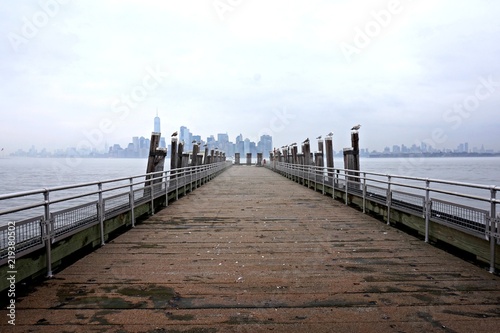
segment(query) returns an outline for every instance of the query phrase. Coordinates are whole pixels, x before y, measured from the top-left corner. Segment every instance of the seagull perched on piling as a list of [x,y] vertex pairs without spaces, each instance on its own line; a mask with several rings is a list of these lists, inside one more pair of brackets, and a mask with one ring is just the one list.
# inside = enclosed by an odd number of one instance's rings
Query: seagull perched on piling
[[360,129],[361,125],[359,124],[356,125],[351,128],[351,130],[356,131]]
[[309,143],[309,138],[305,138],[307,139],[302,142],[304,143]]
[[316,138],[318,140],[319,140],[323,137],[321,135]]
[[326,136],[328,137],[332,137],[333,136],[333,132],[329,132]]
[[172,133],[171,137],[176,137],[178,134],[178,132],[176,131],[173,133]]

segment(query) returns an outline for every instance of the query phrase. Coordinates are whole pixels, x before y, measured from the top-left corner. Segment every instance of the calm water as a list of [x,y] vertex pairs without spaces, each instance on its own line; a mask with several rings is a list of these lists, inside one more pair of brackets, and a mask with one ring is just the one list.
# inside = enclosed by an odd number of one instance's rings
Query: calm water
[[[0,162],[0,194],[10,193],[56,186],[98,181],[144,174],[146,169],[147,159],[83,159],[74,163],[65,159],[21,158],[2,158]],[[389,174],[449,180],[470,183],[500,186],[500,157],[477,158],[432,158],[416,159],[394,158],[370,158],[360,159],[361,170]],[[465,188],[460,188],[460,191],[476,195],[487,196],[489,192]],[[342,159],[335,159],[335,167],[343,167]],[[0,210],[5,209],[7,205],[13,204],[0,201]],[[480,208],[489,209],[486,203]],[[37,200],[42,200],[41,194]],[[167,160],[165,165],[170,165]]]

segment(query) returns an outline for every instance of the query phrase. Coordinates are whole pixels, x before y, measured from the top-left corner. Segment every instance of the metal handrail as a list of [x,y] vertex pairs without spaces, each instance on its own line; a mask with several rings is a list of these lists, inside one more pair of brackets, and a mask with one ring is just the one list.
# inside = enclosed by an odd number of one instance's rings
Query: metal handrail
[[[20,192],[0,195],[0,202],[7,202],[11,207],[0,211],[0,217],[33,209],[43,207],[44,213],[39,212],[25,218],[14,217],[8,221],[14,221],[18,226],[16,230],[16,239],[21,243],[16,245],[22,247],[22,253],[16,253],[16,259],[40,248],[40,244],[45,244],[47,255],[48,276],[52,275],[50,261],[51,243],[55,240],[59,240],[70,236],[76,231],[87,228],[99,223],[101,232],[101,239],[104,244],[103,225],[106,214],[115,214],[116,206],[106,209],[105,202],[112,199],[122,196],[127,198],[128,203],[120,206],[120,211],[124,210],[133,212],[137,204],[151,202],[151,213],[154,213],[154,199],[175,190],[177,199],[179,189],[184,187],[204,177],[211,176],[229,167],[232,163],[223,161],[215,163],[179,168],[172,170],[162,171],[128,177],[123,177],[92,182],[60,186]],[[6,225],[0,225],[0,265],[7,263],[8,225],[6,220]],[[37,202],[26,204],[9,204],[12,200],[21,198],[28,199],[41,194],[43,199],[33,199]],[[74,193],[56,198],[50,198],[55,193],[64,193],[69,190],[83,189],[92,187],[83,193]],[[57,229],[55,225],[55,216],[63,216],[63,221]],[[92,198],[87,201],[75,203],[71,201],[85,197]],[[68,203],[67,207],[57,207],[57,212],[53,205],[62,203]],[[72,219],[72,215],[85,216],[82,220]],[[78,213],[78,209],[94,209],[91,212],[87,211]],[[137,198],[135,194],[139,191],[143,191],[143,195]],[[117,185],[103,189],[103,184]],[[42,230],[34,235],[31,230]],[[124,181],[129,181],[125,184],[115,184]],[[132,227],[136,220],[132,216]],[[115,192],[110,195],[104,196],[110,192]],[[116,192],[124,189],[121,193]]]
[[[289,179],[293,176],[303,179],[318,182],[317,175],[324,177],[320,181],[323,186],[332,187],[332,193],[339,189],[345,196],[345,203],[348,204],[349,194],[356,195],[363,198],[363,212],[365,212],[366,201],[371,201],[387,205],[387,224],[391,221],[390,213],[392,209],[397,209],[405,205],[416,205],[411,202],[405,202],[403,198],[393,198],[393,193],[417,195],[407,190],[418,190],[423,200],[423,207],[417,210],[405,209],[407,213],[420,216],[425,218],[425,241],[429,242],[429,221],[433,221],[490,241],[490,271],[494,273],[495,251],[495,244],[500,242],[500,226],[498,222],[500,218],[497,214],[497,205],[500,204],[500,200],[497,196],[500,186],[475,184],[448,180],[386,174],[381,173],[310,165],[295,164],[274,161],[265,166],[280,173]],[[436,198],[433,194],[438,194],[471,200],[475,202],[489,203],[489,210],[460,203],[455,199],[448,201]],[[456,190],[456,187],[488,191],[488,195],[478,195]],[[379,188],[372,184],[385,184],[380,189],[385,194],[377,193],[371,193],[370,189]],[[423,182],[423,184],[407,184],[400,180]],[[447,185],[451,189],[435,188],[436,184]],[[433,201],[436,205],[441,202],[440,207],[433,207]],[[438,209],[447,209],[450,211],[442,211]]]

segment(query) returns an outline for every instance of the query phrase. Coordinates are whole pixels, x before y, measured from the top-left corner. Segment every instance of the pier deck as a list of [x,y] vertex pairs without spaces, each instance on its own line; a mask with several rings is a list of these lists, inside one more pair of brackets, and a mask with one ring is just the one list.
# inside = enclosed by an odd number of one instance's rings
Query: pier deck
[[0,310],[2,331],[35,332],[288,332],[495,332],[500,326],[500,278],[327,197],[288,180],[264,168],[235,166],[211,181],[57,274],[26,297],[17,299],[16,326],[6,325],[6,310]]

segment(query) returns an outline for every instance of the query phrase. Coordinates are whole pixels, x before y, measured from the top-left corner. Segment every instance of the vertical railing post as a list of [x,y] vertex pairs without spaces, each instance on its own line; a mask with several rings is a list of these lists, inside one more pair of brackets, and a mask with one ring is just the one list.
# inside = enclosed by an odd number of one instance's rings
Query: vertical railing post
[[345,205],[348,205],[348,190],[349,182],[348,171],[346,170],[344,170],[345,189]]
[[366,172],[363,172],[363,195],[363,213],[366,213]]
[[134,228],[135,226],[135,204],[133,186],[133,178],[129,178],[129,184],[130,182],[129,191],[129,200],[131,219],[131,227]]
[[101,245],[105,245],[104,234],[104,207],[102,191],[102,183],[98,183],[98,215],[99,225],[100,231]]
[[[152,180],[149,184],[150,201],[151,211],[151,216],[155,214],[154,205],[154,188]],[[153,176],[150,177],[153,178]],[[146,184],[148,184],[147,182]]]
[[489,273],[495,273],[495,263],[496,255],[495,257],[496,243],[496,238],[494,235],[500,231],[496,230],[497,224],[494,222],[496,218],[496,191],[497,193],[496,187],[492,187],[490,191],[491,191],[491,195],[490,220],[491,221],[489,226],[490,230],[490,266]]
[[44,217],[45,239],[46,255],[47,277],[50,278],[53,276],[52,271],[52,266],[51,247],[53,236],[53,232],[54,228],[53,221],[51,217],[50,208],[50,203],[49,190],[45,188],[44,195]]
[[389,175],[387,175],[388,181],[387,179],[388,184],[386,196],[387,212],[387,225],[390,225],[390,216],[392,199],[391,182],[391,178],[393,178]]
[[169,171],[165,171],[163,174],[163,177],[165,185],[165,207],[168,207],[168,203],[169,197],[168,199],[169,187]]
[[429,241],[429,228],[432,205],[432,203],[430,199],[430,180],[426,179],[425,201],[424,206],[425,206],[424,210],[425,216],[425,242],[428,243]]

